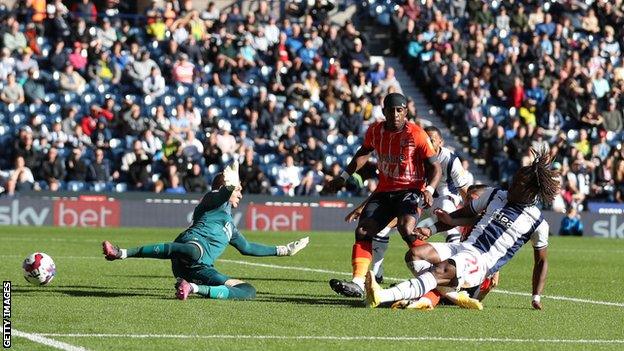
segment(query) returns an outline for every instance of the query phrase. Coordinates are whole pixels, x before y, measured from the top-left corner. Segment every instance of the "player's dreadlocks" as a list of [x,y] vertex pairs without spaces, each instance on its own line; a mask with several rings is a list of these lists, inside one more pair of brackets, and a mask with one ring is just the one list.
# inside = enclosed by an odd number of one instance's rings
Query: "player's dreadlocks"
[[539,152],[531,150],[535,158],[531,165],[520,168],[515,174],[510,188],[508,194],[508,200],[513,203],[524,204],[531,204],[538,200],[545,204],[551,203],[556,195],[560,193],[560,184],[559,171],[551,168],[550,155],[546,152]]

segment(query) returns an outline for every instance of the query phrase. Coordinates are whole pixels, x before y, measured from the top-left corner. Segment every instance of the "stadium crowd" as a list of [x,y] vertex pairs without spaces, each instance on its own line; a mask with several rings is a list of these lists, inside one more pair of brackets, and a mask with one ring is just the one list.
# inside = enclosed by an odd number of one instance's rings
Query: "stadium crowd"
[[[203,9],[193,9],[191,0],[153,2],[143,16],[125,17],[112,1],[100,9],[88,0],[72,2],[33,0],[4,11],[0,25],[0,146],[0,186],[8,196],[25,189],[118,191],[135,190],[175,193],[205,191],[216,173],[233,158],[240,159],[244,192],[264,194],[309,195],[328,193],[325,185],[351,158],[369,124],[382,116],[380,102],[387,93],[402,91],[392,68],[372,59],[366,50],[367,39],[349,20],[341,27],[327,20],[333,4],[320,0],[301,11],[295,9],[278,17],[264,0],[257,2],[257,8],[244,14],[236,3],[220,12],[212,2]],[[624,104],[624,61],[621,56],[623,14],[621,1],[561,4],[548,1],[517,1],[505,2],[408,0],[396,8],[392,21],[395,40],[393,47],[427,93],[434,106],[494,180],[506,184],[514,171],[529,161],[529,147],[549,146],[562,172],[563,192],[553,206],[559,211],[582,204],[588,199],[624,202],[623,108]],[[363,195],[375,189],[374,166],[370,165],[349,181],[340,194]],[[417,120],[415,104],[409,101],[410,118]]]
[[[220,12],[212,2],[203,9],[193,8],[192,0],[153,2],[143,16],[127,17],[110,1],[107,8],[98,8],[89,0],[75,2],[35,0],[26,2],[18,1],[14,9],[5,9],[0,24],[1,51],[0,64],[0,141],[4,152],[0,152],[0,184],[8,196],[27,189],[116,191],[135,190],[174,193],[206,191],[214,175],[233,158],[241,160],[241,176],[245,193],[314,195],[323,192],[325,182],[338,173],[353,153],[369,123],[382,116],[379,100],[388,93],[401,90],[391,68],[372,64],[364,36],[348,20],[342,27],[328,22],[328,13],[334,5],[320,0],[300,13],[292,9],[279,19],[266,1],[257,1],[257,8],[243,14],[236,3]],[[340,193],[351,194],[367,193],[376,187],[372,178],[365,177],[352,179]],[[411,116],[416,117],[412,103]]]
[[558,167],[562,170],[563,191],[554,204],[555,209],[564,212],[566,207],[580,207],[587,200],[624,202],[624,152],[622,148],[624,137],[622,111],[624,107],[624,63],[622,59],[624,14],[623,1],[512,1],[496,2],[472,0],[444,1],[408,1],[396,7],[392,20],[392,30],[397,39],[392,46],[427,93],[432,105],[454,132],[463,139],[467,146],[492,179],[507,183],[514,172],[529,161],[529,147],[549,147]]

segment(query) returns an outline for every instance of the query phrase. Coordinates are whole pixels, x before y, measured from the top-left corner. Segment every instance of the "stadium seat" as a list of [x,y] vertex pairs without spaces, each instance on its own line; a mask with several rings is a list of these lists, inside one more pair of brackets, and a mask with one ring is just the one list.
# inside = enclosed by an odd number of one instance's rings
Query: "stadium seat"
[[128,189],[128,184],[126,183],[118,183],[114,185],[113,191],[118,192],[126,192]]
[[85,182],[77,181],[68,181],[66,187],[68,189],[66,190],[75,192],[87,190],[87,185]]

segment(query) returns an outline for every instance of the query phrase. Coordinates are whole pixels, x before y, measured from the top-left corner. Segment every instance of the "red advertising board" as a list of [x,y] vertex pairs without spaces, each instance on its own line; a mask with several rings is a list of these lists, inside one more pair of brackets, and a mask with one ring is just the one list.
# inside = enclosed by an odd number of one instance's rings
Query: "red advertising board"
[[120,223],[120,206],[118,201],[108,201],[56,200],[54,203],[54,226],[82,227],[118,227]]
[[312,216],[310,207],[293,207],[271,206],[250,203],[247,208],[246,219],[247,229],[257,231],[298,231],[311,229],[311,220]]

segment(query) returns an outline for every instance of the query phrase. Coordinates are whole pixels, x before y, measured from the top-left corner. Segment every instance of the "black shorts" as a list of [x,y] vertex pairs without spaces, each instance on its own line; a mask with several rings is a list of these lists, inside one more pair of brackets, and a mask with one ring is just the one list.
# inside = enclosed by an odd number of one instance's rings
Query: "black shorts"
[[394,217],[400,217],[404,215],[411,215],[418,221],[420,212],[419,207],[419,203],[421,202],[422,194],[419,190],[402,190],[393,192],[381,192],[373,194],[364,208],[360,217],[360,221],[366,219],[372,219],[376,221],[382,230]]

